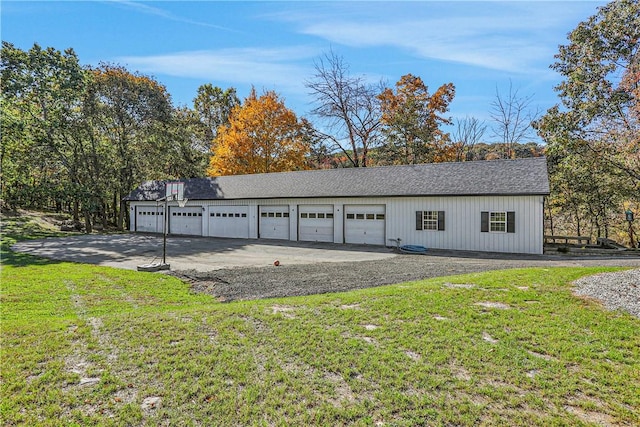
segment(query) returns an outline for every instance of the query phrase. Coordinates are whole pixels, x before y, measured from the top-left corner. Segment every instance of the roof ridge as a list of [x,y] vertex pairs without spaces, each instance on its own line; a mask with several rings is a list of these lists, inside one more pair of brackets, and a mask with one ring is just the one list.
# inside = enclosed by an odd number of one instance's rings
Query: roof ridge
[[[521,161],[546,160],[546,156],[535,156],[532,157],[509,159],[474,160],[470,161],[431,162],[431,163],[406,164],[398,165],[381,165],[362,167],[344,167],[288,171],[268,172],[264,172],[252,174],[246,174],[226,175],[184,178],[182,179],[198,179],[221,178],[231,177],[277,175],[309,173],[338,172],[348,171],[359,172],[370,171],[394,168],[392,169],[423,167],[423,168],[432,167],[440,167],[446,165],[451,166],[456,165],[460,166],[474,164],[503,163]],[[170,180],[161,180],[165,182]]]
[[[364,168],[343,168],[211,177],[185,178],[185,196],[191,199],[211,200],[238,199],[363,197],[416,196],[445,196],[549,194],[547,165],[545,156],[528,158],[416,164],[412,165],[393,165]],[[167,180],[146,181],[128,196],[125,200],[155,200],[163,196]]]

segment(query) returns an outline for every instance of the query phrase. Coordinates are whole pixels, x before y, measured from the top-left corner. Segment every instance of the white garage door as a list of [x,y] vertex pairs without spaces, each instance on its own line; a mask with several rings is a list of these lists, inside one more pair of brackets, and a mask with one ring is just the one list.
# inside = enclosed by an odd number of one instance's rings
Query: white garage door
[[187,235],[202,235],[202,207],[199,206],[195,207],[185,207],[183,208],[172,206],[169,209],[170,215],[169,220],[170,224],[169,229],[170,234]]
[[209,236],[214,237],[245,238],[249,238],[249,227],[248,206],[210,206],[209,211],[208,224]]
[[334,242],[334,220],[333,205],[299,205],[299,240],[304,241],[330,242]]
[[345,230],[345,243],[351,243],[362,244],[385,245],[385,205],[347,205],[345,208],[345,220],[344,224]]
[[266,239],[289,239],[289,206],[260,206],[259,237]]
[[135,231],[142,232],[163,233],[164,210],[164,206],[136,206]]

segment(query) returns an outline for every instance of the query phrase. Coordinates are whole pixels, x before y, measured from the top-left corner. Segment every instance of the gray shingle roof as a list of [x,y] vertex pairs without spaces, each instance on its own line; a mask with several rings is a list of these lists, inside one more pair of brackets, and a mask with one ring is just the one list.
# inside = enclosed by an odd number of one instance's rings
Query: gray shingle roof
[[[428,164],[363,168],[349,168],[216,177],[210,178],[194,178],[181,180],[185,183],[184,197],[194,200],[298,198],[339,197],[418,196],[501,195],[549,195],[549,185],[546,158],[540,157],[521,159]],[[165,195],[165,181],[149,181],[144,183],[124,199],[130,201],[157,200]]]

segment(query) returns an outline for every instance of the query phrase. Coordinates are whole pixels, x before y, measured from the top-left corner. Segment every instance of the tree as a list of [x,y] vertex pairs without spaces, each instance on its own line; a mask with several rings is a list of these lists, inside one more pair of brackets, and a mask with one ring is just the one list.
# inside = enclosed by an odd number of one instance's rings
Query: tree
[[[640,34],[640,4],[635,0],[618,0],[598,9],[596,14],[578,25],[568,36],[569,44],[560,46],[555,63],[550,66],[565,78],[555,89],[559,95],[560,103],[548,110],[542,118],[535,122],[535,127],[548,145],[548,152],[565,163],[580,166],[566,184],[586,203],[595,193],[607,203],[589,203],[593,206],[618,203],[617,210],[621,211],[623,199],[639,201],[640,197],[640,133],[638,85]],[[585,207],[589,215],[599,215],[591,219],[599,230],[606,225],[604,208]],[[605,188],[595,184],[607,183]]]
[[173,179],[199,177],[205,175],[209,160],[211,141],[208,137],[208,128],[203,124],[195,111],[185,107],[173,109],[170,122],[166,126],[168,141],[165,152],[157,160],[163,164],[159,169],[164,173],[165,177]]
[[28,51],[23,51],[3,41],[0,96],[2,141],[0,151],[2,201],[11,207],[48,208],[71,211],[77,221],[83,216],[86,231],[90,233],[96,221],[123,225],[125,214],[121,199],[144,179],[161,179],[203,175],[208,158],[208,150],[203,150],[204,126],[193,111],[186,109],[174,110],[169,96],[163,86],[151,78],[130,72],[120,66],[102,65],[98,68],[82,67],[72,48],[61,52],[53,48],[42,49],[37,43]]
[[440,124],[451,124],[450,119],[441,116],[449,110],[449,105],[455,95],[455,87],[451,82],[439,87],[433,94],[429,94],[428,88],[420,77],[408,74],[401,77],[396,84],[396,92],[387,87],[378,97],[381,103],[383,132],[386,137],[382,149],[389,164],[412,164],[432,162],[436,160],[447,160],[450,156],[448,149],[449,135],[440,129]]
[[348,66],[343,59],[331,51],[316,62],[315,67],[316,72],[312,79],[306,82],[306,87],[310,89],[317,105],[311,112],[322,121],[326,131],[318,131],[318,136],[326,142],[332,151],[338,148],[347,158],[352,167],[366,167],[368,163],[368,152],[379,142],[380,130],[380,114],[379,101],[377,97],[380,91],[380,86],[368,84],[363,77],[354,77],[350,75]]
[[217,136],[212,145],[212,155],[207,173],[211,176],[264,173],[308,169],[307,157],[310,152],[309,135],[310,131],[308,122],[298,119],[293,111],[287,108],[284,103],[275,92],[269,90],[258,98],[254,88],[242,104],[234,107],[229,118],[229,123],[220,127]]
[[[121,201],[142,179],[161,179],[166,177],[166,170],[158,166],[168,164],[159,160],[169,154],[170,141],[167,132],[167,124],[171,122],[172,114],[171,100],[164,86],[150,77],[130,72],[122,66],[103,64],[91,70],[94,82],[91,89],[93,98],[93,118],[92,127],[97,137],[106,139],[111,155],[110,169],[102,172],[113,177],[114,200]],[[114,209],[119,210],[117,224],[118,228],[123,228],[127,213],[124,202],[114,203]]]
[[474,160],[474,148],[481,140],[485,132],[487,127],[485,123],[474,117],[466,117],[461,120],[456,120],[455,125],[455,129],[453,132],[453,144],[456,152],[455,159],[457,161],[467,161]]
[[552,67],[566,79],[556,88],[562,104],[554,107],[536,124],[539,131],[549,143],[566,145],[574,154],[591,150],[630,179],[630,191],[640,190],[640,153],[638,149],[640,132],[638,86],[640,55],[640,4],[633,0],[617,0],[599,9],[598,13],[579,25],[569,35],[569,44],[561,46]]
[[51,200],[61,198],[72,201],[76,207],[74,212],[77,218],[80,205],[87,212],[90,204],[86,197],[82,151],[86,141],[80,116],[82,103],[87,85],[88,75],[80,65],[76,54],[71,48],[61,52],[52,48],[42,49],[37,43],[28,51],[22,51],[9,43],[2,42],[2,66],[1,93],[3,120],[2,166],[3,172],[3,198],[11,203],[35,207],[41,207]]
[[220,87],[215,87],[209,83],[200,86],[197,91],[197,95],[194,101],[194,108],[200,119],[205,125],[207,130],[206,137],[209,142],[215,138],[219,127],[228,123],[229,116],[234,107],[240,104],[240,99],[237,97],[235,88],[229,88],[223,91]]
[[526,138],[531,138],[536,134],[531,124],[539,117],[539,109],[532,110],[531,106],[533,99],[533,95],[525,96],[521,96],[518,89],[514,89],[510,81],[508,93],[504,97],[496,87],[496,97],[491,104],[491,117],[495,124],[494,131],[494,135],[500,139],[500,143],[504,144],[505,150],[504,157],[508,159],[514,157],[513,147],[515,143],[520,143]]

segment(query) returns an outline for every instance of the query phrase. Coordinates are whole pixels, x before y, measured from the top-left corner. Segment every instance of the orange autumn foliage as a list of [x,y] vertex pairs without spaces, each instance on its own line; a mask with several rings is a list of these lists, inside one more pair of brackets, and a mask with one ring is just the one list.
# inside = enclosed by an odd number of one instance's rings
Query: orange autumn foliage
[[385,89],[378,97],[382,114],[381,120],[387,141],[383,149],[386,161],[391,164],[410,164],[445,161],[451,160],[454,156],[455,149],[450,146],[449,135],[440,129],[440,125],[450,124],[450,120],[442,115],[448,111],[449,106],[455,95],[455,88],[452,82],[441,86],[431,95],[428,88],[421,78],[410,73],[401,77],[395,86],[395,91],[390,88]]
[[269,91],[258,97],[254,89],[246,99],[244,103],[233,108],[229,117],[229,123],[218,128],[217,136],[212,145],[212,156],[206,173],[210,176],[234,175],[276,172],[308,169],[308,158],[310,147],[307,137],[307,127],[304,121],[297,118],[294,112],[287,108],[275,92]]

